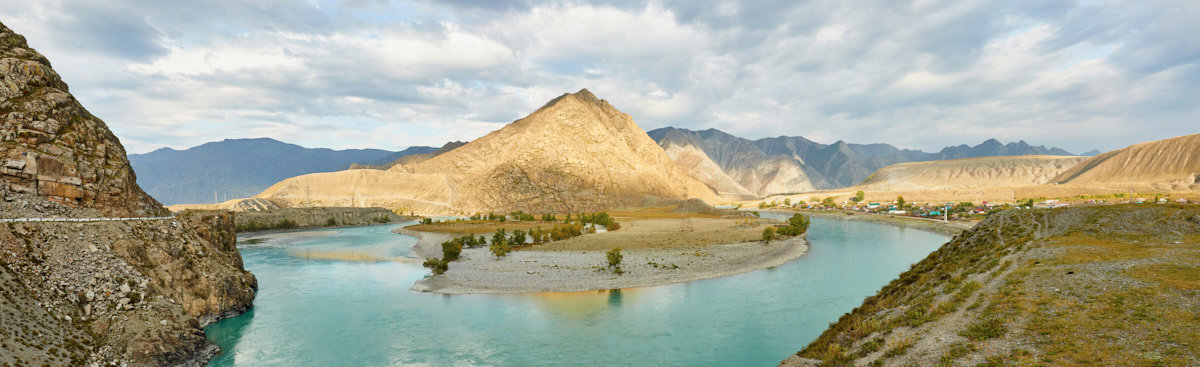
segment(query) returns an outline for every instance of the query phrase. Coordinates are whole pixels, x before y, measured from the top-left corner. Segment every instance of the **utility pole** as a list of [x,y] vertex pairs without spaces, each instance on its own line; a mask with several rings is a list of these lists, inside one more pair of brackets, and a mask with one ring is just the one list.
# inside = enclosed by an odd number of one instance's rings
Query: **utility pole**
[[684,201],[681,205],[683,209],[683,217],[681,221],[681,232],[693,232],[694,230],[693,224],[689,214],[690,211],[687,205],[688,205],[689,196],[686,184],[683,187]]

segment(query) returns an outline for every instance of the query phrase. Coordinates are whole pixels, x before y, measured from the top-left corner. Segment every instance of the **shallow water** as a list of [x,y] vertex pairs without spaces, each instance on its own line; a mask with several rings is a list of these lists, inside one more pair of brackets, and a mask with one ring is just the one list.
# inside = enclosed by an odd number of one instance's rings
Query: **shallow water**
[[210,339],[222,347],[223,353],[211,362],[212,366],[274,366],[494,365],[511,366],[562,365],[773,366],[814,339],[831,323],[947,240],[946,237],[916,230],[862,222],[812,218],[809,253],[793,262],[774,268],[730,277],[657,287],[595,292],[448,296],[412,292],[407,288],[428,273],[418,262],[319,260],[290,255],[294,252],[344,252],[389,258],[405,256],[416,240],[389,232],[395,225],[337,229],[341,232],[327,237],[290,239],[288,244],[241,245],[246,267],[258,277],[260,288],[253,311],[205,328]]

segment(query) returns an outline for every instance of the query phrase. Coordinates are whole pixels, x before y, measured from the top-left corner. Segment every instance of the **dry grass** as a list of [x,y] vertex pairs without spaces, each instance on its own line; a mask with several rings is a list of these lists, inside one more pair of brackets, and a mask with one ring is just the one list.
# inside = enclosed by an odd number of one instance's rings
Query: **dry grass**
[[1074,234],[1069,236],[1056,238],[1049,242],[1051,246],[1066,247],[1066,253],[1060,258],[1064,263],[1073,264],[1106,261],[1121,261],[1146,258],[1159,255],[1165,250],[1160,246],[1143,245],[1132,243],[1120,242],[1108,239],[1102,239],[1085,235]]
[[530,249],[560,251],[607,250],[617,246],[623,249],[667,249],[698,250],[706,246],[756,241],[761,239],[762,229],[758,220],[703,218],[692,218],[694,231],[682,233],[682,222],[678,219],[653,219],[621,220],[622,228],[618,231],[582,236],[533,247]]
[[[927,365],[1184,366],[1200,363],[1200,269],[1200,208],[1139,205],[1010,212],[958,237],[845,316],[799,354],[803,357],[823,359],[828,365],[875,362]],[[862,359],[865,355],[846,354],[848,347],[879,334],[893,344],[899,339],[912,340],[913,348],[892,348],[876,361]],[[869,321],[882,319],[889,321],[882,328]],[[971,305],[956,312],[954,303]]]
[[514,230],[529,230],[537,228],[548,229],[563,223],[559,222],[531,221],[507,221],[502,223],[498,221],[464,221],[460,222],[442,222],[430,224],[418,224],[405,227],[407,229],[415,231],[440,233],[455,234],[491,234],[502,228],[511,233]]
[[619,220],[652,219],[671,219],[694,218],[722,218],[718,215],[697,213],[685,213],[675,212],[678,205],[671,206],[632,208],[621,208],[609,212],[611,216]]
[[1200,267],[1171,264],[1155,264],[1138,266],[1129,269],[1125,272],[1134,278],[1153,281],[1158,283],[1163,286],[1180,290],[1200,290]]

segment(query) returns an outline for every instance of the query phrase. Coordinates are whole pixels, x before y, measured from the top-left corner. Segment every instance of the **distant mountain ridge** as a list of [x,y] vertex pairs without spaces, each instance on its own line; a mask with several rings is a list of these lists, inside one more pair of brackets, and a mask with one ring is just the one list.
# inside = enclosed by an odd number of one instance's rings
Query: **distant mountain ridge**
[[649,131],[649,135],[665,149],[673,145],[685,149],[690,146],[706,153],[728,176],[732,177],[747,190],[759,196],[774,194],[848,187],[860,183],[878,169],[897,163],[1000,156],[1039,155],[1054,155],[1073,156],[1070,152],[1061,149],[1030,145],[1023,141],[1004,144],[993,138],[975,146],[962,145],[947,147],[936,153],[907,149],[900,149],[888,144],[852,144],[841,141],[831,144],[821,144],[802,137],[781,136],[750,141],[715,129],[697,131],[667,127]]
[[416,152],[437,151],[435,147],[413,147],[401,152],[373,149],[335,150],[324,148],[308,148],[268,138],[230,139],[204,144],[184,150],[162,148],[149,153],[128,155],[130,162],[137,175],[137,183],[151,195],[167,205],[190,203],[213,203],[214,191],[220,200],[253,196],[280,180],[309,173],[343,170],[356,163],[373,163],[404,152]]

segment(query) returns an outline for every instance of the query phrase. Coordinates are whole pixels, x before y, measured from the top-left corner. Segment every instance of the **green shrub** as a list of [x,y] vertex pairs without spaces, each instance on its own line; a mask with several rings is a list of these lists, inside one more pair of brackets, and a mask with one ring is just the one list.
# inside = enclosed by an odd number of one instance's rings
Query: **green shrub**
[[774,239],[776,232],[774,227],[770,227],[765,228],[762,233],[762,240],[767,244],[769,244],[772,239]]
[[621,273],[621,265],[623,257],[619,248],[614,248],[606,253],[608,269],[615,269],[614,272]]
[[443,259],[448,262],[457,260],[460,256],[462,251],[463,246],[460,242],[456,241],[449,241],[442,243]]
[[443,259],[431,258],[426,260],[423,264],[423,266],[430,269],[435,274],[444,274],[448,270],[449,262]]

